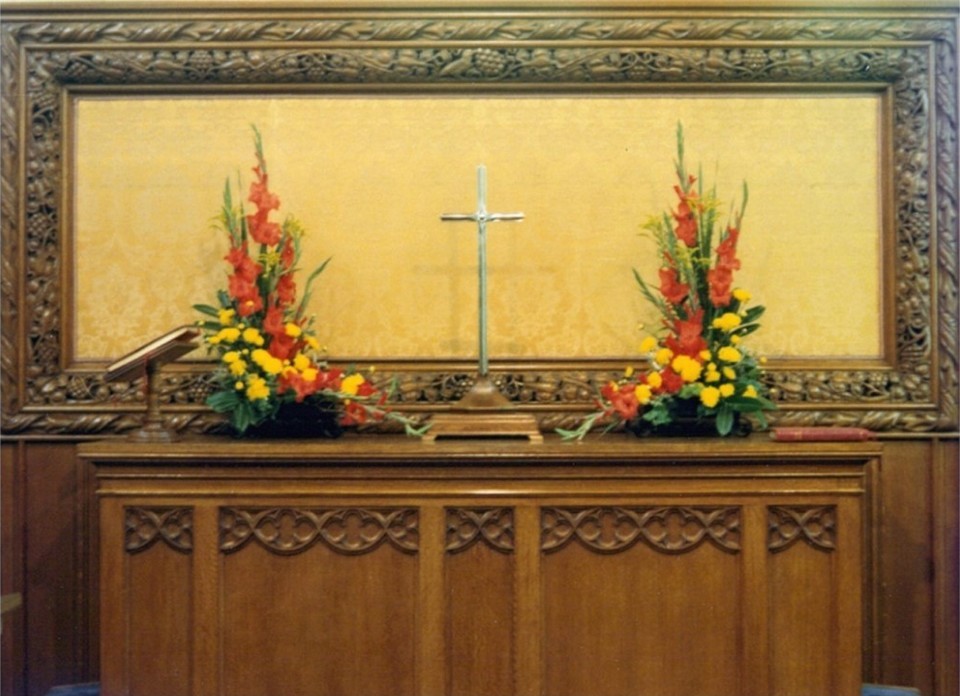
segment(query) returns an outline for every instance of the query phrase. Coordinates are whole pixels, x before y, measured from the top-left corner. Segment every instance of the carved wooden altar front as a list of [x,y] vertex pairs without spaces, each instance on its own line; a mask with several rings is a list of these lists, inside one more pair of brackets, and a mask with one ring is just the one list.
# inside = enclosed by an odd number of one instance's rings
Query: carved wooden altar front
[[858,694],[869,618],[862,609],[868,591],[867,480],[879,461],[879,447],[870,443],[775,443],[767,440],[650,442],[608,437],[578,445],[505,442],[442,442],[429,447],[415,441],[376,436],[331,442],[275,443],[203,439],[159,447],[118,441],[81,445],[81,455],[97,465],[101,534],[101,677],[104,694],[357,694],[471,694],[634,694]]

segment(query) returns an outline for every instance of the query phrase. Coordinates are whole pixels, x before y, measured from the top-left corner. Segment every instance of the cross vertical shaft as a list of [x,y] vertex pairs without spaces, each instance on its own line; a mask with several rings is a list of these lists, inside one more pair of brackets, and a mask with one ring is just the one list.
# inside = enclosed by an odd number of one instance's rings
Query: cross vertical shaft
[[486,206],[487,186],[486,169],[484,165],[479,165],[477,169],[477,207],[474,213],[453,213],[440,215],[442,221],[472,221],[477,223],[478,231],[478,344],[479,376],[486,377],[489,372],[489,361],[487,345],[487,273],[486,250],[486,227],[488,222],[505,221],[518,221],[524,218],[524,213],[488,213]]

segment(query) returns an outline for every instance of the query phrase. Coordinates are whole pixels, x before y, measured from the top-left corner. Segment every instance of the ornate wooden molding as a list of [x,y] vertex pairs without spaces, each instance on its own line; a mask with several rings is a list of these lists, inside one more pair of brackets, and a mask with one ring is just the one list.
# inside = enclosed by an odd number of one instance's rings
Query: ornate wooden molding
[[513,553],[515,543],[512,508],[479,508],[447,508],[446,513],[446,552],[456,553],[466,549],[481,541],[494,550],[506,553]]
[[136,553],[144,550],[161,540],[172,549],[189,554],[193,548],[193,509],[188,507],[164,508],[125,507],[125,550],[129,553]]
[[737,554],[740,550],[740,537],[741,509],[735,506],[717,507],[666,506],[662,507],[649,507],[543,508],[542,513],[542,528],[541,549],[548,553],[562,548],[573,539],[577,539],[584,547],[602,553],[615,553],[625,551],[641,541],[657,551],[675,554],[691,551],[707,541],[723,551]]
[[[854,425],[882,431],[953,430],[958,426],[958,215],[957,12],[942,10],[820,12],[814,9],[693,11],[601,10],[587,7],[519,12],[476,9],[466,12],[432,9],[398,13],[370,9],[284,12],[283,8],[246,11],[241,15],[204,8],[191,12],[108,12],[8,11],[0,31],[0,254],[0,390],[4,433],[89,434],[122,432],[138,426],[144,404],[137,384],[104,384],[101,370],[83,366],[67,371],[69,295],[62,283],[69,231],[64,229],[65,152],[63,103],[72,90],[92,88],[129,95],[160,90],[202,93],[225,89],[256,94],[276,87],[305,92],[448,90],[458,93],[501,89],[588,92],[694,86],[705,89],[765,88],[789,91],[824,87],[887,90],[891,106],[892,276],[884,281],[896,296],[888,332],[895,349],[890,365],[857,369],[840,363],[802,369],[773,364],[767,379],[781,410],[772,420],[789,425]],[[537,416],[544,430],[570,425],[591,403],[597,387],[621,372],[622,365],[570,361],[493,367],[494,375],[510,399]],[[424,362],[409,367],[386,358],[380,376],[398,381],[398,407],[425,415],[446,408],[470,387],[470,372]],[[161,397],[170,429],[209,432],[223,423],[201,405],[210,388],[205,366],[166,375]]]
[[339,553],[353,555],[368,553],[386,543],[405,553],[416,553],[419,545],[417,510],[410,508],[372,509],[348,508],[333,509],[257,508],[245,509],[231,507],[220,510],[220,550],[225,553],[237,551],[253,539],[271,553],[290,555],[299,553],[320,542]]
[[772,553],[787,549],[799,540],[803,540],[813,548],[828,552],[836,549],[836,507],[832,506],[769,506],[768,511],[768,548]]

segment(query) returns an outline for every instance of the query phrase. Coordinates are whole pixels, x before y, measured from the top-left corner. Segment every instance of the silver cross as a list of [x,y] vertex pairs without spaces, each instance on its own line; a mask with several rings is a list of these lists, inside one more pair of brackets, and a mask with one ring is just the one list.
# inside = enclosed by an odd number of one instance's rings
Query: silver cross
[[476,222],[478,227],[479,304],[479,376],[484,377],[488,376],[489,362],[487,351],[487,276],[486,253],[486,226],[488,222],[507,221],[518,221],[524,219],[524,213],[489,213],[486,208],[486,169],[483,164],[477,167],[477,187],[478,195],[477,210],[473,213],[449,213],[440,215],[442,221],[467,221]]

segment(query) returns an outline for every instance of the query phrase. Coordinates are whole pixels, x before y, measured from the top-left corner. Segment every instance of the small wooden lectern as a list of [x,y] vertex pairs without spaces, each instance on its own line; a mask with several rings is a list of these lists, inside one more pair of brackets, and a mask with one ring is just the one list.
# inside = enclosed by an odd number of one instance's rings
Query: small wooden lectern
[[164,364],[175,360],[198,347],[193,341],[200,333],[198,329],[185,325],[142,346],[108,366],[105,381],[131,381],[141,376],[145,377],[144,389],[147,406],[147,413],[142,427],[128,436],[132,440],[142,442],[173,442],[179,439],[177,433],[164,427],[159,405],[159,368]]

